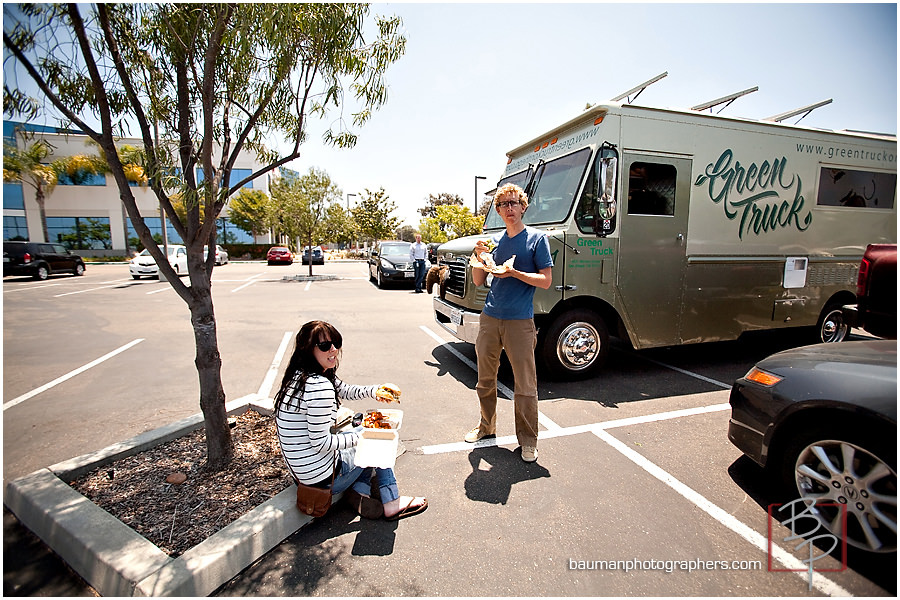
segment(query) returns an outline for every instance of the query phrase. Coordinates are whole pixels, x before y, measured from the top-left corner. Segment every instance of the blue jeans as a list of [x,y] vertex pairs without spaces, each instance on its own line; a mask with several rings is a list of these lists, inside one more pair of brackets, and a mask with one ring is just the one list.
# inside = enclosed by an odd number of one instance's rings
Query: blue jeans
[[422,291],[422,287],[426,276],[426,261],[422,259],[418,259],[414,261],[415,277],[415,291]]
[[374,471],[375,485],[378,489],[382,504],[387,503],[400,497],[398,486],[392,469],[386,469],[370,467],[359,467],[354,465],[355,448],[340,450],[341,458],[340,472],[336,473],[331,493],[335,495],[351,488],[361,495],[368,496],[372,495],[371,479]]

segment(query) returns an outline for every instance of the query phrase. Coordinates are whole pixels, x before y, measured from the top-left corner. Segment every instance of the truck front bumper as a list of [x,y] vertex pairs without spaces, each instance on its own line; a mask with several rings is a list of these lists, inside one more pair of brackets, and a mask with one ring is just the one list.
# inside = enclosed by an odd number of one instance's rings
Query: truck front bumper
[[467,310],[453,305],[435,296],[433,300],[436,322],[443,328],[462,341],[474,344],[476,340],[479,329],[480,313]]

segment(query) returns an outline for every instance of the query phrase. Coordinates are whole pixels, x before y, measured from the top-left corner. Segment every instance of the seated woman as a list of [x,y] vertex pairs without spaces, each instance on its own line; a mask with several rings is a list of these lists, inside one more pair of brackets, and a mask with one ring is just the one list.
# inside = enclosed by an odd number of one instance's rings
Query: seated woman
[[[393,470],[368,467],[357,467],[353,460],[361,429],[331,433],[341,400],[378,399],[375,394],[378,386],[347,385],[336,377],[342,340],[340,333],[331,325],[322,321],[312,321],[303,325],[296,337],[295,347],[279,390],[275,397],[275,413],[278,438],[285,461],[295,480],[307,485],[329,486],[334,469],[333,495],[348,490],[347,498],[358,513],[365,518],[396,520],[417,514],[427,509],[427,500],[422,497],[400,496]],[[381,499],[372,498],[372,476]]]

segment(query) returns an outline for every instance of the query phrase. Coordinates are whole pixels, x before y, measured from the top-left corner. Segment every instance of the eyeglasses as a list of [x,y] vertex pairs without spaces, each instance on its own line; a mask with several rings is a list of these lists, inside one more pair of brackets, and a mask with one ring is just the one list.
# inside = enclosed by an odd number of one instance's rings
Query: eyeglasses
[[319,342],[314,345],[322,352],[328,352],[333,345],[336,350],[338,350],[341,348],[342,344],[340,341],[333,342],[329,340]]
[[513,206],[521,204],[521,202],[517,200],[513,201],[501,201],[496,203],[495,205],[498,210],[503,209],[509,206]]

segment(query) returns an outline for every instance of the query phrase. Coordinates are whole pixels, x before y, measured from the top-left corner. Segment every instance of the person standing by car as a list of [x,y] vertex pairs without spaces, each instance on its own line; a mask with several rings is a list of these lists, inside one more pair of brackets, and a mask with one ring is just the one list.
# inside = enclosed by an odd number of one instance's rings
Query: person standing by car
[[[504,349],[512,366],[515,384],[514,395],[516,437],[522,449],[522,459],[526,462],[537,461],[538,412],[536,367],[534,353],[537,339],[533,316],[533,296],[536,288],[548,289],[551,285],[553,262],[546,233],[527,226],[521,221],[528,207],[528,199],[521,187],[509,183],[499,189],[494,198],[494,206],[507,227],[493,250],[493,261],[499,265],[514,257],[513,266],[500,272],[493,271],[490,287],[480,319],[479,331],[476,340],[478,379],[476,387],[481,409],[481,423],[465,436],[465,441],[473,443],[485,437],[493,437],[496,431],[497,379],[501,353]],[[472,268],[473,283],[479,287],[487,282],[487,270]],[[476,258],[490,249],[480,240],[475,247]]]
[[[423,512],[428,506],[426,498],[400,496],[393,470],[389,469],[356,466],[353,461],[360,436],[358,430],[331,432],[341,400],[375,399],[384,402],[375,395],[380,386],[360,386],[346,384],[335,376],[343,337],[332,325],[322,321],[311,321],[302,326],[296,337],[295,348],[288,364],[274,404],[277,434],[285,463],[296,480],[306,485],[328,487],[334,470],[332,496],[348,489],[347,498],[363,518],[397,520]],[[373,476],[381,500],[371,496]]]
[[416,242],[410,245],[410,262],[414,263],[415,281],[415,293],[423,293],[423,285],[426,273],[427,246],[422,243],[422,238],[420,234],[415,235]]

